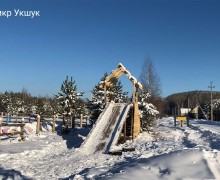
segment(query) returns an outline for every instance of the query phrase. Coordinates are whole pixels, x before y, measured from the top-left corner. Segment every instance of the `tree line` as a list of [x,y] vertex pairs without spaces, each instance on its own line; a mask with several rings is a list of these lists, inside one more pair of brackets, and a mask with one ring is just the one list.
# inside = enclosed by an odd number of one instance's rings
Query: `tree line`
[[[99,82],[104,80],[110,74],[104,73],[100,80],[94,87],[91,91],[92,93],[92,99],[82,99],[83,92],[77,92],[77,87],[76,83],[73,79],[68,77],[62,82],[60,90],[57,94],[52,97],[37,97],[33,96],[29,93],[27,89],[23,88],[21,92],[17,92],[7,91],[3,93],[0,93],[0,111],[4,112],[8,115],[29,116],[33,114],[38,114],[42,117],[48,117],[54,115],[61,115],[67,119],[70,119],[74,116],[78,116],[81,114],[90,116],[90,120],[91,124],[95,123],[98,117],[103,110],[105,106],[104,99],[104,90],[99,88]],[[164,99],[160,97],[161,95],[161,90],[160,79],[156,71],[150,58],[147,58],[144,62],[140,75],[139,79],[143,86],[143,90],[140,94],[139,98],[142,124],[147,129],[152,123],[153,119],[157,116],[163,116],[166,111],[165,103]],[[123,86],[120,80],[114,78],[113,86],[107,88],[107,93],[108,101],[121,102],[127,103],[131,101],[131,97],[129,97],[128,92],[123,92]]]

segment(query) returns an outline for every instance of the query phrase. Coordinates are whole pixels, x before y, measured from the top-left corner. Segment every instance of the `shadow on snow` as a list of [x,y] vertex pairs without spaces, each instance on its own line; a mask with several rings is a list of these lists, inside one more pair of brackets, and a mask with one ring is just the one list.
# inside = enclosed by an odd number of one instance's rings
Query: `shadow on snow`
[[191,126],[191,129],[195,130],[196,131],[197,131],[202,134],[201,137],[203,140],[209,143],[211,149],[215,149],[220,150],[220,139],[219,135],[208,130],[202,130],[199,128],[195,126]]
[[27,180],[31,180],[32,179],[27,177],[22,175],[21,172],[18,171],[13,169],[5,169],[1,167],[0,168],[0,176],[2,180],[15,179]]
[[90,128],[89,127],[77,128],[77,127],[74,129],[69,129],[69,130],[68,134],[64,133],[62,133],[62,122],[60,121],[61,122],[57,123],[58,126],[56,128],[57,135],[61,136],[66,142],[67,147],[68,149],[75,148],[79,148],[82,143],[84,141],[83,137],[84,139],[88,134],[90,130]]

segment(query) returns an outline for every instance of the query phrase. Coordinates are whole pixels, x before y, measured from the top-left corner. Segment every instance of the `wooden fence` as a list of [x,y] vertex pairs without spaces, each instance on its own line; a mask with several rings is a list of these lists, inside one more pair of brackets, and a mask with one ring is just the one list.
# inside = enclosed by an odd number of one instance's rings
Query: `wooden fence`
[[[24,129],[25,123],[9,123],[11,124],[5,123],[0,123],[0,136],[4,136],[15,135],[20,134],[21,138],[22,141],[24,138]],[[6,127],[4,126],[9,127],[20,127],[20,131],[15,130],[17,131],[15,131],[5,132],[1,130],[3,126]]]

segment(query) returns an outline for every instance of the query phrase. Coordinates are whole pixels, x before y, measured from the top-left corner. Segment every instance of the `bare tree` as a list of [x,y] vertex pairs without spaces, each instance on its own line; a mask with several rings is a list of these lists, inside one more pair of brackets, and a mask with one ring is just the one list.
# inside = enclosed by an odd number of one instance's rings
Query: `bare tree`
[[142,71],[140,75],[140,80],[143,86],[143,89],[151,94],[152,97],[160,97],[161,93],[161,88],[160,79],[156,72],[155,68],[154,67],[153,63],[150,58],[148,58],[144,61],[144,65],[142,67]]

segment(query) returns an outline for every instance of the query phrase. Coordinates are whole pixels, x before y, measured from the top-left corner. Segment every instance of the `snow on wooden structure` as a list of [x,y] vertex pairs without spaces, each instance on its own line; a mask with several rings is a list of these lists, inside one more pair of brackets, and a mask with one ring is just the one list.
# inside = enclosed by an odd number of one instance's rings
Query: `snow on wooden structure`
[[122,75],[123,74],[125,74],[132,83],[133,85],[133,92],[132,101],[133,105],[132,120],[133,129],[132,130],[132,137],[135,138],[137,137],[140,132],[140,115],[138,105],[138,91],[141,90],[142,90],[142,84],[139,82],[137,80],[134,76],[132,76],[130,72],[120,63],[119,63],[117,68],[111,72],[111,74],[105,78],[105,81],[101,81],[99,84],[99,87],[105,90],[104,91],[105,97],[104,97],[106,104],[107,102],[107,97],[106,93],[107,87],[112,87],[115,79],[119,79]]
[[11,135],[15,135],[19,134],[21,138],[22,141],[24,138],[24,129],[25,123],[0,123],[0,130],[2,126],[3,127],[20,127],[20,131],[15,130],[11,131],[4,131],[3,129],[1,133],[0,131],[0,136],[4,136],[7,135],[7,136]]
[[133,105],[132,104],[122,103],[117,103],[112,102],[108,103],[104,110],[100,115],[97,121],[94,125],[92,129],[87,137],[81,146],[81,151],[84,151],[85,153],[92,154],[99,151],[112,154],[119,153],[120,155],[120,151],[124,150],[120,147],[116,145],[118,145],[118,141],[121,136],[121,132],[122,132],[124,127],[123,127],[126,122],[130,109]]
[[[48,131],[52,131],[52,133],[54,133],[57,131],[55,129],[56,125],[56,121],[58,118],[58,116],[57,115],[53,115],[52,120],[52,125],[51,124],[52,128],[49,127],[51,126],[45,125],[47,126],[43,128],[46,128]],[[37,121],[36,128],[36,135],[39,135],[40,134],[40,130],[42,126],[43,127],[43,125],[41,125],[41,121],[42,123],[40,115],[37,115],[36,120]],[[49,118],[46,120],[45,119],[42,121],[47,121],[45,122],[51,121],[51,119]]]

